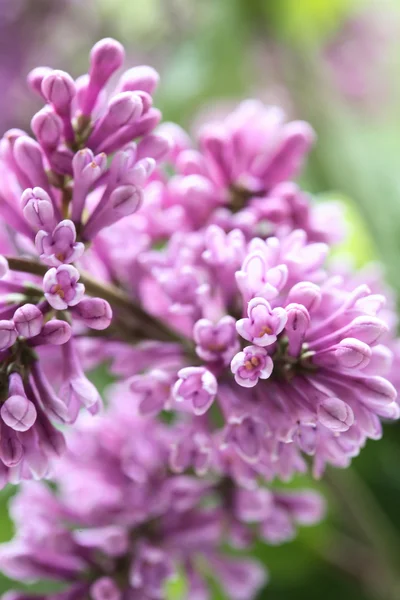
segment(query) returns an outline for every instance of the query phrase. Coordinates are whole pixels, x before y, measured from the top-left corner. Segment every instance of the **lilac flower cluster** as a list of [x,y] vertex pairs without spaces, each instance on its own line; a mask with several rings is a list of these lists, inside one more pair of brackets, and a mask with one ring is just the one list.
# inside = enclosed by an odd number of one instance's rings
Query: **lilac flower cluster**
[[[17,538],[0,550],[1,569],[20,582],[44,578],[66,583],[67,587],[61,596],[56,594],[50,598],[107,600],[163,598],[169,580],[176,575],[177,565],[186,572],[187,598],[207,598],[207,579],[212,573],[225,589],[227,596],[233,600],[246,600],[252,597],[267,579],[263,569],[257,562],[243,557],[243,550],[250,544],[256,527],[261,537],[274,545],[292,539],[297,524],[310,525],[321,517],[323,506],[317,494],[300,490],[295,492],[271,491],[264,488],[241,489],[218,477],[202,480],[190,474],[169,475],[168,457],[173,436],[171,430],[161,423],[135,416],[125,403],[123,390],[114,390],[113,394],[121,403],[94,422],[83,421],[70,441],[69,452],[59,461],[54,478],[59,490],[57,498],[46,486],[30,482],[24,485],[11,506],[11,513],[18,527]],[[236,555],[225,554],[220,543],[228,539],[236,549]],[[33,596],[23,592],[5,596],[13,599],[27,600]]]
[[[364,284],[358,276],[326,267],[329,246],[341,239],[344,230],[339,208],[330,202],[318,206],[294,183],[314,139],[312,128],[304,122],[287,122],[279,109],[248,100],[223,121],[203,128],[196,146],[179,126],[161,121],[152,99],[159,77],[151,67],[135,67],[122,74],[111,97],[105,87],[123,60],[123,47],[108,38],[96,44],[91,53],[89,74],[75,80],[67,73],[40,68],[30,73],[29,82],[48,104],[31,119],[35,139],[18,129],[7,132],[0,144],[0,167],[4,183],[0,195],[1,306],[0,335],[0,466],[3,483],[52,476],[59,489],[55,495],[42,484],[25,482],[12,507],[18,528],[15,540],[1,549],[1,568],[21,582],[48,576],[68,584],[59,599],[140,600],[163,598],[167,579],[177,568],[184,571],[191,598],[207,599],[206,573],[216,572],[233,600],[250,599],[264,580],[257,565],[220,554],[225,543],[245,549],[255,532],[270,544],[292,538],[296,524],[314,524],[323,512],[321,500],[312,492],[290,493],[266,485],[275,479],[286,481],[312,464],[314,476],[321,477],[327,464],[345,468],[368,440],[381,437],[381,419],[399,418],[394,362],[399,356],[392,303],[385,306],[384,287],[369,275]],[[102,406],[99,394],[84,372],[106,362],[118,380],[104,413],[69,428],[67,449],[59,425],[75,423],[82,405],[94,416]],[[31,596],[17,593],[6,598],[23,599]]]

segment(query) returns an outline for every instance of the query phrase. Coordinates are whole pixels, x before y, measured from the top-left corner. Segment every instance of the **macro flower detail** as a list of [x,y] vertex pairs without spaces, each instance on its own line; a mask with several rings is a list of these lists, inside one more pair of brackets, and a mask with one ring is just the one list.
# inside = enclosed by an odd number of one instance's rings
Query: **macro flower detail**
[[235,377],[236,382],[240,385],[246,387],[252,387],[256,385],[259,379],[266,379],[270,377],[273,369],[273,362],[264,349],[253,346],[247,346],[232,359],[231,364],[231,369]]
[[[12,128],[1,138],[0,255],[0,485],[22,484],[11,501],[17,536],[0,548],[0,560],[3,572],[23,583],[43,578],[60,582],[63,591],[45,596],[50,600],[91,598],[95,600],[165,600],[170,581],[178,572],[184,580],[188,598],[208,599],[208,579],[214,577],[231,600],[252,600],[267,580],[265,569],[244,554],[257,538],[273,545],[292,540],[299,525],[311,525],[323,518],[324,502],[315,491],[285,489],[284,484],[298,473],[321,477],[328,465],[345,469],[368,441],[382,437],[382,421],[400,418],[395,302],[380,277],[327,261],[331,248],[343,235],[342,213],[329,202],[316,205],[293,179],[298,175],[315,137],[311,126],[303,121],[288,121],[281,110],[248,100],[218,122],[204,125],[195,141],[177,124],[163,123],[153,98],[160,76],[149,66],[134,67],[117,76],[126,54],[120,43],[109,38],[99,41],[91,50],[88,73],[77,78],[63,71],[40,67],[29,74],[29,85],[45,105],[31,118],[32,137],[20,129]],[[31,600],[29,591],[4,597]],[[229,544],[236,547],[238,557],[225,552]],[[107,387],[93,383],[104,376]]]
[[174,386],[173,393],[177,402],[191,402],[192,409],[195,414],[200,415],[206,412],[213,402],[217,391],[217,381],[213,374],[203,367],[187,367],[178,371],[178,379]]
[[52,233],[42,230],[37,233],[35,240],[36,247],[42,261],[51,266],[55,267],[65,263],[70,263],[74,262],[81,257],[84,252],[84,244],[80,242],[76,242],[76,230],[72,221],[68,220],[64,220],[57,225]]
[[216,361],[221,360],[226,364],[228,364],[233,355],[238,350],[239,346],[235,328],[235,321],[233,317],[227,315],[214,324],[209,319],[201,319],[196,322],[193,331],[193,336],[196,343],[196,351],[199,357],[206,361]]
[[251,342],[255,345],[263,347],[273,344],[277,340],[277,335],[281,333],[286,324],[287,318],[287,314],[284,308],[278,307],[272,310],[268,301],[262,298],[253,298],[248,305],[248,317],[240,320],[236,323],[236,328],[239,334],[245,339]]
[[67,309],[68,307],[77,305],[83,297],[85,292],[85,288],[83,284],[78,282],[80,276],[76,268],[70,265],[63,265],[57,268],[53,267],[47,272],[43,280],[44,295],[51,306],[57,310]]

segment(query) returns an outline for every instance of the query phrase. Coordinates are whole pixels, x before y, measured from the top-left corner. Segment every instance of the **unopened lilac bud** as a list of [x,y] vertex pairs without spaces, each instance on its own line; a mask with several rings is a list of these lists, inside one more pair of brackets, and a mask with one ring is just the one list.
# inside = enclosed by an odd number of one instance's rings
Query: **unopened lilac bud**
[[281,182],[293,177],[297,174],[305,156],[315,140],[315,133],[308,123],[301,121],[293,121],[284,126],[283,131],[283,136],[275,155],[269,163],[263,175],[263,178],[266,188],[269,189]]
[[66,72],[59,70],[54,70],[45,76],[42,82],[42,92],[48,102],[52,104],[57,113],[63,116],[68,116],[70,113],[71,103],[76,93],[75,84],[71,76]]
[[43,96],[42,88],[42,84],[43,80],[48,74],[52,72],[52,69],[49,67],[37,67],[32,70],[28,75],[27,79],[31,89],[39,95],[45,100],[47,99]]
[[332,431],[337,432],[342,432],[347,431],[354,421],[354,415],[351,407],[340,399],[331,397],[324,399],[318,407],[318,419],[320,423]]
[[143,105],[139,95],[129,92],[123,92],[116,95],[110,101],[108,109],[108,113],[110,120],[115,127],[120,127],[138,119],[142,112]]
[[19,167],[33,185],[36,184],[41,187],[47,187],[48,183],[47,177],[44,170],[43,161],[43,154],[39,144],[34,140],[28,136],[20,136],[15,142],[13,150],[15,159]]
[[29,188],[24,191],[21,197],[21,204],[24,216],[26,220],[35,230],[52,228],[54,224],[54,208],[49,196],[42,188],[37,187],[35,188]]
[[301,304],[310,312],[314,310],[319,306],[321,299],[322,294],[320,288],[316,284],[309,282],[299,282],[291,288],[288,294],[288,304],[292,303]]
[[134,67],[124,72],[119,81],[118,88],[122,91],[132,91],[141,90],[151,94],[153,93],[157,86],[159,81],[159,75],[156,70],[149,66],[142,65]]
[[356,338],[369,345],[373,345],[377,343],[382,336],[388,332],[388,327],[384,321],[376,317],[370,316],[361,316],[355,318],[346,330],[346,336]]
[[17,309],[14,314],[13,320],[18,334],[27,338],[33,337],[39,334],[42,328],[43,322],[43,315],[39,308],[32,304],[25,304],[25,305]]
[[92,49],[90,55],[90,78],[104,84],[111,76],[115,71],[121,67],[125,56],[125,52],[123,47],[117,40],[110,38],[104,38],[95,44]]
[[35,422],[37,417],[37,413],[34,404],[25,397],[21,395],[13,395],[6,400],[6,401],[2,406],[0,411],[1,417],[5,424],[14,430],[22,432],[30,429]]
[[74,312],[80,320],[82,320],[87,327],[97,330],[104,330],[110,325],[112,318],[112,308],[106,300],[99,298],[86,298],[81,301]]
[[90,589],[90,596],[91,600],[121,600],[122,596],[122,593],[118,587],[114,580],[109,577],[102,577],[96,580],[92,585]]
[[46,106],[34,115],[31,121],[31,127],[33,132],[43,148],[53,149],[57,147],[60,141],[63,130],[63,122],[50,106]]
[[339,364],[346,368],[351,368],[362,369],[368,365],[372,352],[370,348],[366,343],[354,338],[346,338],[340,342],[336,349],[335,354]]
[[57,319],[53,319],[45,323],[40,333],[33,341],[32,339],[33,345],[44,345],[49,344],[58,345],[62,345],[69,341],[71,337],[72,333],[71,326],[67,322]]
[[302,305],[293,303],[286,306],[287,320],[285,330],[287,334],[289,342],[289,351],[292,356],[296,356],[299,353],[305,337],[306,332],[310,324],[310,316],[307,309]]
[[113,191],[110,197],[110,203],[118,216],[128,216],[138,209],[142,201],[143,194],[141,189],[133,185],[126,185],[119,187]]
[[3,350],[13,345],[16,340],[18,335],[14,325],[13,321],[5,320],[0,320],[0,350]]
[[91,51],[90,59],[89,82],[81,101],[81,107],[84,115],[89,115],[92,111],[95,105],[100,92],[111,76],[116,70],[120,68],[123,62],[125,54],[123,46],[118,42],[111,38],[106,38],[96,43]]
[[393,385],[387,380],[379,376],[373,376],[355,380],[355,388],[361,392],[363,401],[368,406],[372,403],[379,405],[380,404],[390,404],[396,401],[397,397],[397,392]]
[[152,106],[153,104],[153,99],[151,95],[146,92],[138,90],[136,93],[140,98],[142,102],[143,110],[141,114],[146,115]]
[[72,162],[74,154],[69,148],[65,147],[59,147],[47,156],[51,167],[53,171],[62,175],[73,175],[72,166]]
[[24,449],[15,431],[10,428],[2,426],[1,428],[0,445],[0,460],[8,467],[13,467],[20,463],[24,454]]
[[123,127],[131,124],[138,120],[142,113],[143,109],[143,104],[141,99],[138,95],[131,92],[123,92],[113,97],[110,102],[106,113],[96,125],[94,130],[90,136],[88,141],[88,145],[93,148],[97,147],[104,139],[113,134],[119,129]]
[[157,161],[158,161],[165,157],[168,153],[170,149],[171,144],[167,136],[160,135],[154,134],[150,134],[141,140],[138,146],[137,155],[138,160],[145,157],[150,157]]

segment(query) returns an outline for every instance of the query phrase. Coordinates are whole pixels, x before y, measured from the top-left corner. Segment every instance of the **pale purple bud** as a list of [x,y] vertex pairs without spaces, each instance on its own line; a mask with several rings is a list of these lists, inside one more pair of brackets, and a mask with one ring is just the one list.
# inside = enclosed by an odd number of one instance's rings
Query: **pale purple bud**
[[36,336],[40,333],[43,323],[43,315],[39,308],[32,304],[25,304],[25,305],[17,309],[14,314],[13,320],[17,331],[19,335],[29,338]]
[[356,369],[363,369],[369,362],[372,352],[368,345],[354,338],[346,338],[340,342],[336,349],[335,354],[339,364],[345,368]]
[[361,402],[366,406],[373,409],[378,415],[390,418],[398,418],[398,405],[396,402],[397,396],[397,392],[393,385],[387,380],[379,376],[370,376],[372,377],[358,378],[353,380],[353,387],[354,391],[359,393]]
[[74,154],[70,148],[60,146],[52,152],[47,155],[48,160],[53,171],[62,175],[73,175],[72,166],[72,162]]
[[216,129],[207,128],[201,135],[201,145],[206,155],[211,159],[213,170],[220,185],[230,185],[232,178],[232,167],[233,161],[232,152],[227,138],[224,131]]
[[27,399],[26,396],[18,395],[13,395],[8,398],[1,408],[0,414],[3,421],[7,426],[16,431],[20,431],[21,432],[26,431],[32,427],[36,420],[37,414],[34,404]]
[[102,577],[96,580],[92,585],[90,589],[90,596],[91,600],[122,600],[122,593],[118,587],[114,580],[109,577]]
[[109,326],[112,320],[112,311],[111,307],[107,301],[101,298],[86,298],[80,302],[74,311],[74,314],[89,328],[97,330],[104,330]]
[[39,363],[40,362],[35,362],[32,366],[31,372],[40,401],[48,416],[62,423],[70,422],[71,420],[68,408],[65,403],[59,399],[46,377]]
[[44,149],[55,149],[60,142],[63,130],[63,122],[50,106],[46,106],[34,115],[31,121],[31,127],[33,132]]
[[90,78],[104,85],[114,72],[121,67],[125,56],[125,52],[123,46],[117,41],[111,38],[104,38],[95,44],[92,49],[90,55]]
[[0,421],[0,460],[8,467],[13,467],[20,463],[23,457],[24,451],[21,443],[17,436],[16,432]]
[[87,86],[86,91],[81,100],[81,107],[84,115],[89,115],[92,111],[96,103],[99,94],[108,80],[115,71],[120,68],[123,62],[125,53],[122,44],[111,38],[106,38],[96,43],[92,49],[90,55],[90,59],[89,82]]
[[48,188],[48,180],[44,170],[43,161],[43,155],[39,143],[27,136],[20,136],[15,142],[13,150],[16,163],[21,170],[26,176],[31,183],[31,185],[37,185],[43,188]]
[[310,316],[307,309],[301,304],[292,303],[286,307],[287,319],[285,330],[289,341],[289,351],[292,356],[297,356],[299,353],[303,344],[307,330],[310,324]]
[[4,349],[8,348],[14,344],[16,340],[18,335],[14,325],[13,321],[4,320],[0,320],[0,350],[4,350]]
[[288,294],[288,304],[294,303],[303,305],[306,309],[310,312],[314,310],[319,306],[321,299],[321,292],[320,288],[316,284],[309,282],[299,282],[293,286],[290,290]]
[[107,157],[105,153],[101,153],[95,156],[89,148],[84,148],[75,154],[73,158],[73,168],[74,178],[79,180],[78,184],[81,184],[83,179],[85,184],[90,185],[104,172],[107,166]]
[[42,93],[50,104],[52,104],[57,113],[63,116],[69,116],[71,108],[71,103],[76,93],[75,84],[71,76],[66,72],[59,70],[54,70],[45,76],[42,82]]
[[369,345],[373,345],[377,343],[382,336],[388,332],[388,327],[384,321],[376,317],[370,316],[359,316],[361,317],[356,317],[346,329],[346,337],[354,337]]
[[21,196],[21,205],[23,209],[23,213],[26,220],[35,230],[42,229],[49,229],[55,224],[53,205],[47,193],[42,188],[36,187],[26,189]]
[[270,356],[268,356],[267,351],[263,348],[255,346],[247,346],[240,352],[235,355],[231,362],[231,369],[237,383],[244,387],[253,387],[257,384],[259,379],[266,379],[270,377],[273,369],[273,362]]
[[143,110],[143,104],[139,95],[132,92],[123,92],[113,97],[110,102],[106,113],[97,123],[87,142],[90,147],[95,148],[99,146],[106,138],[115,133],[122,127],[130,125],[140,118]]
[[42,88],[42,84],[43,80],[48,74],[52,72],[52,69],[49,67],[37,67],[32,70],[28,75],[27,79],[31,89],[35,92],[45,100],[47,99],[43,96]]
[[319,422],[332,431],[337,432],[342,432],[347,431],[354,421],[354,415],[351,407],[340,399],[331,397],[324,399],[318,407],[317,414]]
[[110,203],[115,211],[116,215],[121,216],[121,217],[130,215],[138,209],[141,203],[143,194],[141,189],[133,185],[125,185],[117,188],[113,191],[110,197]]
[[95,156],[90,149],[86,148],[81,150],[74,155],[72,163],[74,179],[73,197],[72,204],[72,218],[75,223],[80,221],[87,197],[91,187],[101,176],[106,171],[107,165],[107,157],[104,152]]
[[308,123],[301,121],[294,121],[285,125],[283,131],[283,136],[278,149],[262,175],[266,189],[270,189],[279,183],[287,180],[296,176],[303,162],[305,156],[311,147],[315,139],[315,133]]
[[49,344],[58,345],[62,345],[71,339],[72,331],[70,325],[64,321],[56,319],[53,319],[45,323],[39,335],[31,341],[31,345],[44,345]]
[[170,149],[171,145],[168,137],[156,134],[150,134],[142,139],[139,143],[137,151],[137,160],[147,157],[153,158],[154,160],[159,161],[165,157],[168,153]]
[[92,414],[96,414],[100,408],[101,400],[96,387],[88,380],[83,371],[74,344],[70,341],[63,346],[65,379],[59,391],[60,397],[65,401],[68,406],[75,406],[82,403]]
[[119,81],[118,88],[122,91],[132,91],[141,90],[151,94],[153,93],[157,86],[159,81],[159,75],[156,70],[149,66],[144,65],[142,66],[138,66],[131,68],[124,72]]
[[209,409],[213,402],[217,392],[218,385],[215,376],[209,371],[203,367],[187,367],[182,369],[178,373],[179,380],[175,383],[173,390],[173,394],[177,402],[191,402],[192,409],[195,415],[199,415],[204,414]]
[[248,304],[247,313],[249,317],[239,320],[236,324],[237,332],[245,339],[251,342],[255,345],[263,347],[273,344],[277,340],[277,336],[281,333],[285,326],[287,319],[287,314],[284,308],[280,307],[272,309],[268,301],[262,298],[253,298]]
[[105,141],[98,149],[109,154],[118,150],[138,137],[148,135],[157,126],[161,119],[161,114],[159,110],[152,107],[148,112],[144,114],[139,120],[117,131],[115,135],[109,137]]
[[85,290],[84,284],[78,282],[80,275],[76,268],[70,265],[62,265],[57,268],[51,268],[45,275],[43,281],[43,288],[45,297],[51,306],[57,310],[64,310],[70,306],[74,306],[78,304],[83,297]]
[[153,99],[151,95],[146,92],[138,90],[136,93],[140,98],[142,103],[143,108],[142,112],[142,116],[144,116],[148,113],[151,108],[153,104]]
[[330,367],[339,366],[348,369],[356,369],[360,370],[365,368],[369,363],[372,353],[371,347],[355,338],[345,338],[338,344],[316,353],[312,359],[314,364]]

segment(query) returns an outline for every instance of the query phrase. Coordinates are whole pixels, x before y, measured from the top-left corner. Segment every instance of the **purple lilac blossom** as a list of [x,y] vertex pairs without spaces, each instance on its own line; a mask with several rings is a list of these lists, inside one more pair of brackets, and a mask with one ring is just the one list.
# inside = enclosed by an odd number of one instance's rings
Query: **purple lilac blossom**
[[[222,479],[217,471],[203,481],[194,475],[170,473],[168,456],[173,432],[166,424],[138,416],[125,405],[125,391],[118,386],[111,393],[111,408],[95,421],[83,419],[69,438],[68,450],[57,464],[52,478],[58,488],[57,494],[38,482],[25,482],[11,503],[10,510],[18,529],[15,540],[0,546],[0,560],[3,572],[21,582],[45,578],[64,583],[64,598],[145,598],[151,600],[164,598],[166,581],[184,571],[190,599],[201,589],[206,593],[208,579],[212,574],[232,600],[245,600],[253,597],[266,581],[266,572],[259,563],[242,555],[254,537],[249,524],[267,543],[280,544],[292,539],[298,525],[312,525],[321,518],[325,506],[316,492],[301,490],[289,492],[258,487],[249,490]],[[230,540],[242,553],[234,557],[224,552],[223,545]],[[55,594],[46,596],[49,600],[60,596]],[[26,593],[23,598],[36,597]]]
[[[280,110],[247,100],[221,122],[203,129],[197,146],[176,124],[158,125],[162,115],[152,104],[158,76],[150,67],[134,67],[121,76],[110,94],[106,85],[124,61],[124,50],[118,41],[107,39],[98,42],[91,51],[89,73],[76,79],[64,72],[40,68],[29,74],[30,87],[47,103],[32,119],[34,138],[19,129],[9,130],[0,142],[0,215],[0,484],[50,477],[58,484],[58,496],[39,483],[25,482],[12,511],[18,526],[15,541],[1,549],[2,570],[20,581],[51,577],[68,585],[65,598],[164,599],[165,583],[178,567],[186,574],[189,595],[208,597],[201,562],[219,578],[232,600],[253,598],[265,578],[258,564],[220,554],[224,543],[247,549],[255,527],[258,536],[273,544],[292,539],[296,524],[310,524],[322,517],[322,501],[311,492],[292,493],[267,487],[272,480],[284,482],[309,469],[318,478],[328,465],[346,468],[368,440],[382,436],[382,420],[399,418],[397,362],[400,354],[392,299],[376,276],[326,266],[330,246],[340,238],[343,228],[328,220],[333,208],[325,204],[325,218],[294,181],[315,138],[311,127],[302,121],[288,122]],[[85,373],[106,363],[118,381],[109,393],[109,408],[103,409],[99,391]],[[83,406],[90,415],[79,416]]]

